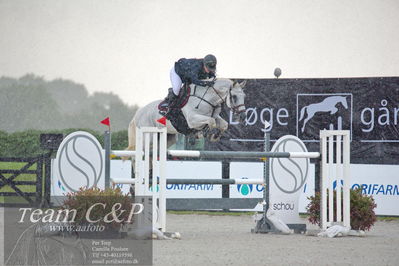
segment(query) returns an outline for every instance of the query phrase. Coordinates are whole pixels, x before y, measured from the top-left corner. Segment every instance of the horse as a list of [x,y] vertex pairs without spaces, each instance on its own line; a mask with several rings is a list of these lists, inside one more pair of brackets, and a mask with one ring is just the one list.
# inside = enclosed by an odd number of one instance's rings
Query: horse
[[[202,135],[207,136],[209,140],[214,142],[219,140],[224,131],[228,129],[228,122],[223,119],[220,115],[223,103],[232,110],[234,115],[239,117],[240,122],[245,121],[245,94],[243,90],[246,84],[246,80],[240,83],[225,78],[215,79],[214,85],[210,87],[206,87],[190,84],[190,89],[191,93],[186,104],[181,109],[182,112],[189,128],[194,129],[196,136]],[[163,126],[157,121],[163,116],[159,114],[158,106],[162,100],[156,100],[138,109],[130,123],[128,129],[128,146],[125,150],[135,150],[136,127],[158,127]],[[178,132],[168,119],[166,123],[168,138],[168,147],[176,143],[176,136]]]
[[341,103],[344,107],[346,109],[348,108],[348,104],[346,98],[347,97],[339,96],[332,96],[324,99],[322,102],[318,103],[311,104],[302,108],[300,112],[300,116],[299,121],[301,121],[305,116],[305,111],[307,115],[307,116],[304,121],[301,131],[304,132],[305,126],[308,121],[318,112],[328,112],[331,114],[335,114],[338,110],[339,109],[335,106],[339,103]]

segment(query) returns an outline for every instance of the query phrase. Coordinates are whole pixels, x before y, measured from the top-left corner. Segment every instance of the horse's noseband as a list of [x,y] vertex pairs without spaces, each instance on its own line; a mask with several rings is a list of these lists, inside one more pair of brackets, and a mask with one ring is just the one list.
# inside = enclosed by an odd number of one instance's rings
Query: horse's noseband
[[[241,104],[236,106],[233,106],[232,94],[231,93],[232,88],[231,87],[229,93],[231,106],[230,109],[232,109],[233,113],[237,114],[241,114],[241,113],[245,112],[245,104]],[[243,110],[238,110],[242,107],[244,107]]]
[[245,108],[241,110],[238,109],[241,107],[245,107],[245,104],[242,104],[232,107],[231,108],[235,114],[239,114],[243,112],[245,112]]

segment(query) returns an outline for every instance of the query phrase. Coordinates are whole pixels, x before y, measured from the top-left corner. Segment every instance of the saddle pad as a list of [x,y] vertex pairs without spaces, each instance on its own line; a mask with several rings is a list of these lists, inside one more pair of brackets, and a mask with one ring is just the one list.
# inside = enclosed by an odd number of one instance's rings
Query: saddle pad
[[[184,87],[180,90],[179,95],[179,97],[176,104],[177,105],[172,108],[183,108],[187,103],[190,96],[191,90],[189,84],[184,84]],[[158,106],[158,110],[163,111],[167,111],[167,107],[166,100],[163,100]]]

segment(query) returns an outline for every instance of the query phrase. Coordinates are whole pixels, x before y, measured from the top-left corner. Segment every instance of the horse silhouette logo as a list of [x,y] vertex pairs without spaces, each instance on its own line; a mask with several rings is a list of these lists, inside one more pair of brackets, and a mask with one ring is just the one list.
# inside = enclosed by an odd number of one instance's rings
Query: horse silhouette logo
[[304,120],[301,130],[301,132],[304,132],[307,122],[314,117],[315,114],[321,112],[329,112],[331,115],[336,113],[339,109],[337,107],[338,104],[342,104],[342,106],[346,109],[348,109],[348,105],[346,97],[342,96],[331,96],[326,98],[322,101],[318,103],[310,104],[302,108],[300,112],[300,117],[298,121]]

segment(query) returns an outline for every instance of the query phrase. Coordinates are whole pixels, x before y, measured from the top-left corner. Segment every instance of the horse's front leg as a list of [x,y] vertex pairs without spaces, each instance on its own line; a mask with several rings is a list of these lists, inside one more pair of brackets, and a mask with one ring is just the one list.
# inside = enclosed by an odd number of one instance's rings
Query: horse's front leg
[[212,131],[210,136],[209,137],[210,141],[214,142],[219,141],[224,131],[226,131],[228,128],[228,122],[226,121],[218,115],[215,118],[217,124],[215,129],[213,130]]
[[198,114],[194,114],[196,115],[192,115],[187,118],[187,122],[189,127],[195,129],[202,129],[206,124],[211,129],[217,127],[217,124],[215,118],[202,115]]
[[218,116],[215,117],[216,122],[217,126],[216,127],[220,129],[222,133],[228,129],[228,122],[223,119],[223,118],[218,115]]

